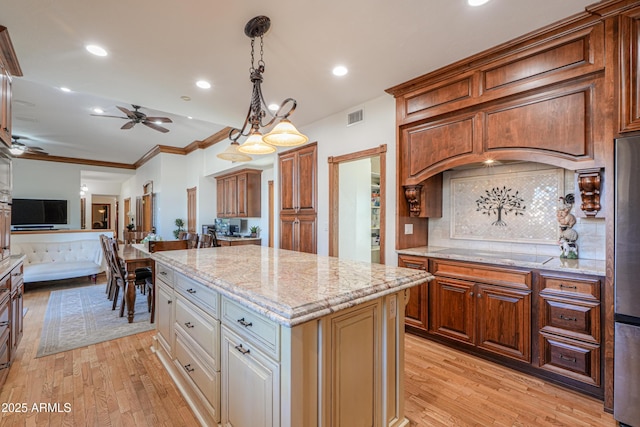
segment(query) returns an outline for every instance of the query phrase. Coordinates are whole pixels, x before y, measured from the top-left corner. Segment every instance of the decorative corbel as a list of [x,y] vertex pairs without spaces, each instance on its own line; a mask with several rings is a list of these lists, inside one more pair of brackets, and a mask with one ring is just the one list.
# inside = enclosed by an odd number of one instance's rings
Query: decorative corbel
[[577,181],[582,203],[580,207],[587,217],[595,217],[601,209],[600,198],[601,192],[602,176],[601,178],[602,168],[596,168],[592,169],[577,170]]
[[405,198],[409,204],[410,216],[413,217],[417,217],[420,215],[421,207],[420,208],[421,199],[420,201],[422,185],[407,185],[403,186],[404,190]]

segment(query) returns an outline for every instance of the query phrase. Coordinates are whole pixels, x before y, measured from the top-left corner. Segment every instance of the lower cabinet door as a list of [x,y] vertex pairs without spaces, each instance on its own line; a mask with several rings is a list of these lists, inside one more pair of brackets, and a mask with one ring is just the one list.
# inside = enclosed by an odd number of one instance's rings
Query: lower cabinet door
[[530,297],[531,291],[487,285],[478,284],[476,290],[478,335],[477,340],[477,347],[526,362],[531,362],[531,302]]
[[461,280],[437,277],[429,285],[431,292],[429,300],[430,332],[454,339],[461,342],[473,345],[475,341],[475,314],[474,283]]
[[156,309],[156,324],[158,340],[170,358],[173,358],[173,346],[174,336],[173,338],[174,308],[174,290],[166,286],[160,280],[156,280],[156,301],[155,305]]
[[222,426],[237,427],[267,427],[280,425],[280,411],[279,406],[280,382],[279,365],[254,347],[251,342],[242,338],[234,333],[223,325],[222,330],[222,344],[221,389],[222,411],[221,416]]

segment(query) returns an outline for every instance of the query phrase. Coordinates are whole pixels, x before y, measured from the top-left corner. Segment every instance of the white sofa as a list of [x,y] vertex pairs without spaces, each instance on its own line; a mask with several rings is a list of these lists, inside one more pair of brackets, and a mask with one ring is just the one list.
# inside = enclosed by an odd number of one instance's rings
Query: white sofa
[[24,282],[33,282],[64,279],[85,276],[93,276],[105,270],[103,253],[99,240],[80,240],[76,241],[56,242],[29,242],[17,243],[11,242],[11,254],[24,254]]

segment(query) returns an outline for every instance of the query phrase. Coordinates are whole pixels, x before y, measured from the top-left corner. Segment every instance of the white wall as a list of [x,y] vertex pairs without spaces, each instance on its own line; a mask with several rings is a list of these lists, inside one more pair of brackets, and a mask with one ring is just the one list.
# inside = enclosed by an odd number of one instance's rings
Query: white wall
[[369,158],[354,161],[339,163],[339,245],[338,254],[339,258],[371,262],[371,162]]
[[[395,99],[391,96],[385,94],[360,106],[352,108],[326,118],[301,129],[312,141],[318,141],[318,254],[327,255],[328,251],[329,192],[328,175],[328,157],[342,155],[377,147],[383,144],[387,145],[386,162],[386,196],[384,201],[386,209],[385,240],[385,263],[389,265],[397,265],[397,255],[395,251],[396,160],[395,121]],[[350,127],[346,126],[348,113],[357,110],[364,106],[364,121]]]

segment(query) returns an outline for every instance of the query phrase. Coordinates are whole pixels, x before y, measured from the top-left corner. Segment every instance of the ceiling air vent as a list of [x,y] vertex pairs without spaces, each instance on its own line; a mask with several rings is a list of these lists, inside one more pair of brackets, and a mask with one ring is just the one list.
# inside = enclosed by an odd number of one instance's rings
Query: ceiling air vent
[[350,126],[358,123],[363,121],[364,119],[364,114],[363,109],[359,109],[359,110],[349,113],[348,112],[347,121],[347,126]]

